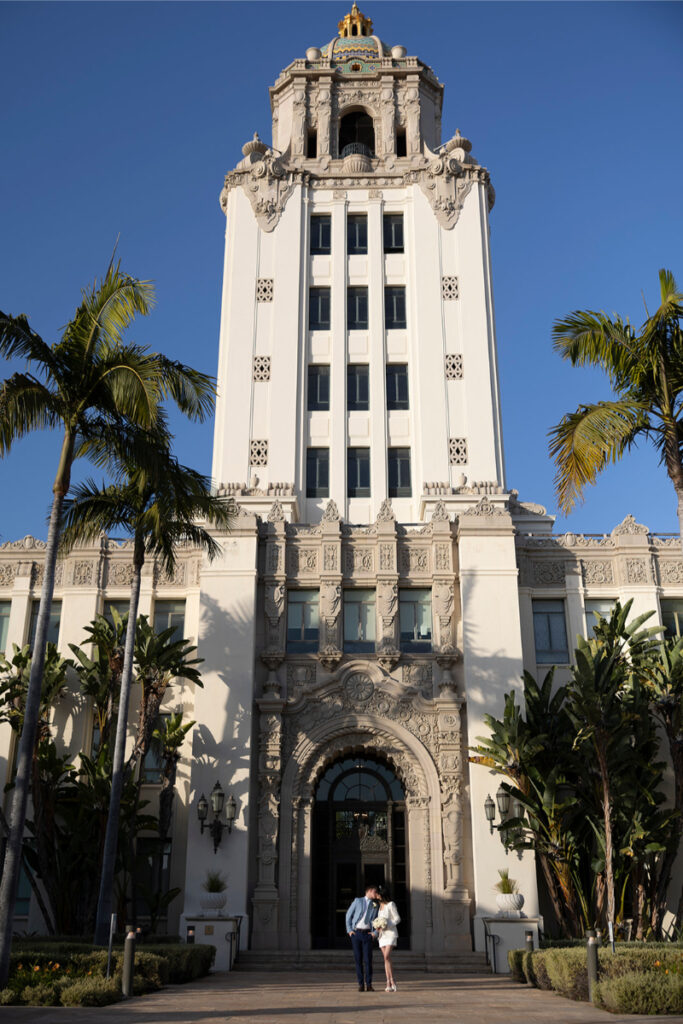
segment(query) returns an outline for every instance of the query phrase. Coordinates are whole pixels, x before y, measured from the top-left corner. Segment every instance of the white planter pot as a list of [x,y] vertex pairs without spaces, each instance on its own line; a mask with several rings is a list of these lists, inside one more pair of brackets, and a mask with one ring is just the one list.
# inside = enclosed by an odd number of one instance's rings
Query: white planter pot
[[521,915],[521,911],[524,904],[524,895],[517,893],[498,893],[496,896],[496,901],[498,908],[498,916],[502,917],[519,918]]
[[205,893],[200,899],[200,906],[203,911],[208,912],[212,911],[215,912],[221,911],[225,907],[227,900],[227,895],[224,891],[219,893]]

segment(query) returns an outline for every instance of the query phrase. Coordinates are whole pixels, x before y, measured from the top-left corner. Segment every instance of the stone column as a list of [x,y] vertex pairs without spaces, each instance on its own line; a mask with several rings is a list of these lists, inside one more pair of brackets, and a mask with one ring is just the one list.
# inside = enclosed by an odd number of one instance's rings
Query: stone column
[[283,700],[277,694],[271,693],[256,701],[259,710],[258,813],[257,882],[253,897],[254,920],[252,941],[254,949],[278,949],[278,919],[279,895],[276,880],[280,803],[282,723]]
[[390,502],[387,498],[381,505],[376,521],[378,552],[378,567],[376,587],[376,642],[379,662],[386,671],[391,671],[400,659],[400,651],[398,641],[398,586],[396,521]]
[[464,838],[463,833],[463,760],[461,722],[461,708],[464,701],[453,692],[442,688],[442,696],[437,700],[438,712],[438,764],[441,792],[441,817],[443,850],[444,890],[442,907],[443,911],[444,948],[447,952],[471,948],[469,916],[470,899],[463,877]]
[[331,499],[325,508],[321,522],[322,542],[322,568],[320,582],[320,630],[319,657],[321,663],[328,671],[333,672],[342,656],[341,617],[342,589],[340,517],[336,503]]

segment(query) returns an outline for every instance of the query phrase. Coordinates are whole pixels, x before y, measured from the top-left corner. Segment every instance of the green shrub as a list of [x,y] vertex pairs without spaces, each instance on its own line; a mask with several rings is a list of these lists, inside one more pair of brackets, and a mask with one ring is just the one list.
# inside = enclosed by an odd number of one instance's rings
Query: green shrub
[[626,1014],[683,1014],[683,976],[679,974],[664,974],[657,972],[641,972],[632,971],[600,980],[596,986],[595,997],[596,1005],[611,1012]]
[[21,1003],[24,1005],[43,1006],[57,1006],[61,1004],[60,996],[63,985],[61,980],[51,982],[49,981],[26,986],[21,993]]
[[181,984],[195,980],[208,974],[214,961],[216,951],[214,946],[206,944],[190,944],[180,943],[175,945],[145,946],[145,952],[153,953],[164,958],[168,965],[168,983]]
[[560,994],[571,999],[584,1001],[588,1001],[587,953],[586,948],[559,948],[555,947],[545,950],[543,954],[545,966],[551,987]]
[[15,988],[8,987],[0,990],[0,1006],[13,1005],[20,1003],[20,994]]
[[521,964],[523,974],[525,979],[528,984],[536,985],[536,979],[533,964],[533,954],[525,949],[522,951]]
[[103,1006],[122,1000],[122,995],[118,983],[113,979],[108,979],[101,977],[86,977],[63,987],[61,994],[61,1001],[63,1006]]
[[526,981],[523,965],[523,957],[526,949],[514,949],[508,951],[508,962],[513,980],[522,983]]
[[634,972],[657,971],[657,970],[675,972],[683,969],[683,952],[680,947],[671,944],[653,943],[642,944],[630,943],[616,944],[615,952],[613,955],[609,946],[598,949],[599,973],[614,977]]
[[539,988],[545,990],[552,990],[552,985],[548,974],[547,965],[547,957],[550,951],[546,950],[535,950],[529,954],[532,965],[533,983]]

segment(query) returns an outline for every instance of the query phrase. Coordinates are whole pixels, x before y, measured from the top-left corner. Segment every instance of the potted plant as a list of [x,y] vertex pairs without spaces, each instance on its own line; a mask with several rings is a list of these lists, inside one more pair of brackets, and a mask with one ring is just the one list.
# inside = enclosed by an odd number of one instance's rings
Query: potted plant
[[515,917],[519,917],[524,903],[524,896],[519,893],[517,881],[509,877],[509,868],[498,869],[499,880],[494,887],[497,893],[496,900],[499,916]]
[[203,911],[212,911],[217,912],[222,910],[225,906],[227,899],[226,891],[227,887],[227,880],[220,871],[208,870],[204,881],[201,886],[206,895],[200,898],[200,905]]

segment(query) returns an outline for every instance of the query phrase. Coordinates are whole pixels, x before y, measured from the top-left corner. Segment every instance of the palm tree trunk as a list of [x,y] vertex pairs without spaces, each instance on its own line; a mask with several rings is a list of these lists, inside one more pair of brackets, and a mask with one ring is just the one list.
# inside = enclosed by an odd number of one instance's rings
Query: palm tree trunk
[[106,945],[108,940],[113,898],[113,889],[118,836],[120,804],[124,781],[124,762],[130,692],[133,668],[135,634],[141,583],[141,572],[144,559],[144,550],[140,558],[137,540],[134,556],[134,569],[125,644],[117,725],[112,770],[112,785],[103,856],[94,939],[96,945]]
[[615,923],[616,909],[613,864],[613,847],[611,813],[611,799],[608,769],[603,747],[596,742],[597,758],[601,777],[603,794],[602,798],[605,835],[605,876],[607,895],[607,920]]
[[[54,588],[54,582],[63,500],[69,484],[64,485],[61,465],[55,485],[46,549],[44,574],[29,682],[27,691],[23,725],[18,747],[16,773],[9,819],[9,830],[0,888],[0,988],[5,988],[8,979],[15,905],[20,873],[23,837],[27,810],[32,764],[40,713],[40,701],[50,612]],[[68,439],[66,437],[61,458],[63,463]]]

